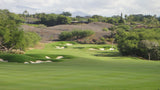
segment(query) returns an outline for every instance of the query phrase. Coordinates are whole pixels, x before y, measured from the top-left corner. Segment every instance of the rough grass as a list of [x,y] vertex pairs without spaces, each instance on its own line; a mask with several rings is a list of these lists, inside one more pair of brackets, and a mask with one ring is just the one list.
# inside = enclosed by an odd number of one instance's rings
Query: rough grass
[[[106,51],[101,51],[97,50],[93,51],[88,50],[89,47],[99,47],[99,45],[81,45],[77,44],[64,49],[58,50],[54,47],[53,48],[53,43],[49,43],[51,44],[47,44],[45,49],[37,49],[31,50],[27,52],[27,55],[34,55],[38,54],[40,55],[45,54],[50,55],[48,54],[57,55],[70,55],[75,57],[76,58],[67,59],[62,62],[57,62],[41,64],[32,64],[26,65],[19,63],[0,63],[0,90],[159,90],[160,88],[160,62],[158,61],[151,61],[143,60],[133,57],[123,57],[119,55],[113,57],[114,53],[119,53],[116,51],[117,52],[112,52],[110,56],[109,55],[110,52]],[[98,56],[100,57],[95,56],[95,54],[103,54],[103,56]],[[75,47],[83,47],[83,49],[79,49]]]
[[[26,62],[35,61],[39,60],[44,61],[50,60],[54,62],[59,62],[64,60],[62,59],[70,59],[75,58],[73,56],[69,55],[61,55],[47,54],[27,54],[23,55],[15,54],[1,54],[0,57],[2,59],[9,62],[23,63]],[[63,56],[65,58],[59,59],[55,59],[59,56]],[[50,57],[50,59],[46,59],[46,56]]]
[[28,56],[24,55],[12,54],[2,54],[1,56],[0,54],[0,58],[9,62],[17,62],[22,63],[30,61],[35,61],[35,58]]

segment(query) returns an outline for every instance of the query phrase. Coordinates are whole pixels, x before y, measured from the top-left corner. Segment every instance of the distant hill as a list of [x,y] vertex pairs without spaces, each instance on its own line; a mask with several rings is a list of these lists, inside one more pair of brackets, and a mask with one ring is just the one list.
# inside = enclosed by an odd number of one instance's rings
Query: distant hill
[[22,28],[26,31],[32,31],[38,33],[42,38],[42,42],[47,42],[51,41],[58,40],[58,36],[61,32],[66,31],[71,31],[76,29],[81,30],[92,30],[96,33],[95,34],[92,38],[98,39],[99,38],[107,34],[105,31],[102,30],[105,28],[109,28],[113,25],[111,24],[99,22],[95,22],[93,23],[86,24],[72,25],[60,25],[49,27],[37,27],[29,25],[22,25]]

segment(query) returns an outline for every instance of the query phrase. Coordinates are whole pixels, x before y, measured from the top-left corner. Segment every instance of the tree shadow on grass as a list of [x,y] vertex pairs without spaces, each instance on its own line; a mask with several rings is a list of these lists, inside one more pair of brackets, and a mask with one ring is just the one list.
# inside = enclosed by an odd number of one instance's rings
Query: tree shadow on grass
[[132,59],[141,59],[135,56],[124,56],[120,54],[122,53],[118,52],[98,52],[98,54],[94,54],[94,56],[101,57],[116,57],[112,59],[120,59],[128,57]]
[[73,47],[73,49],[84,49],[86,47]]
[[98,52],[98,54],[94,54],[94,56],[101,57],[124,57],[118,52]]

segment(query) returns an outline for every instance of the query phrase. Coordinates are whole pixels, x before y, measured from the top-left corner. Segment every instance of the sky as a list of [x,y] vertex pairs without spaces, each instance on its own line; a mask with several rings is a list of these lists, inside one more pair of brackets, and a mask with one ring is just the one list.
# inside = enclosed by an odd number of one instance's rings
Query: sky
[[77,16],[78,15],[83,16],[100,15],[109,17],[110,16],[116,15],[120,15],[121,13],[129,15],[132,14],[138,14],[151,15],[155,15],[160,16],[160,0],[0,0],[0,9],[7,9],[12,12],[17,13],[23,13],[23,11],[27,10],[30,14],[37,13],[55,13],[59,14],[63,12],[63,11],[67,12],[71,12],[73,16]]

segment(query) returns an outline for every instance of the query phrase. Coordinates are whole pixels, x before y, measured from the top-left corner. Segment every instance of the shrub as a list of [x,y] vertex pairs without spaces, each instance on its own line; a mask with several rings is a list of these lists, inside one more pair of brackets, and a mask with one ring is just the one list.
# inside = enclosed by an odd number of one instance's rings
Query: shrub
[[103,28],[103,31],[107,31],[106,32],[110,30],[107,28]]
[[68,32],[64,31],[66,32],[62,32],[59,36],[59,39],[62,40],[74,40],[81,39],[87,37],[88,37],[94,34],[94,32],[90,30],[73,30],[75,31]]
[[64,41],[67,40],[71,39],[73,37],[71,32],[65,32],[67,31],[63,32],[59,35],[59,39],[63,41],[64,39]]
[[38,43],[41,39],[41,38],[37,33],[33,32],[25,32],[25,44],[27,47],[31,47],[35,45],[36,43],[37,45],[37,41]]
[[116,37],[117,42],[118,44],[118,48],[122,55],[127,55],[138,56],[151,60],[159,60],[160,58],[160,47],[159,43],[160,35],[159,37],[160,32],[159,31],[160,29],[139,29],[139,30],[125,31],[118,31],[118,33]]

